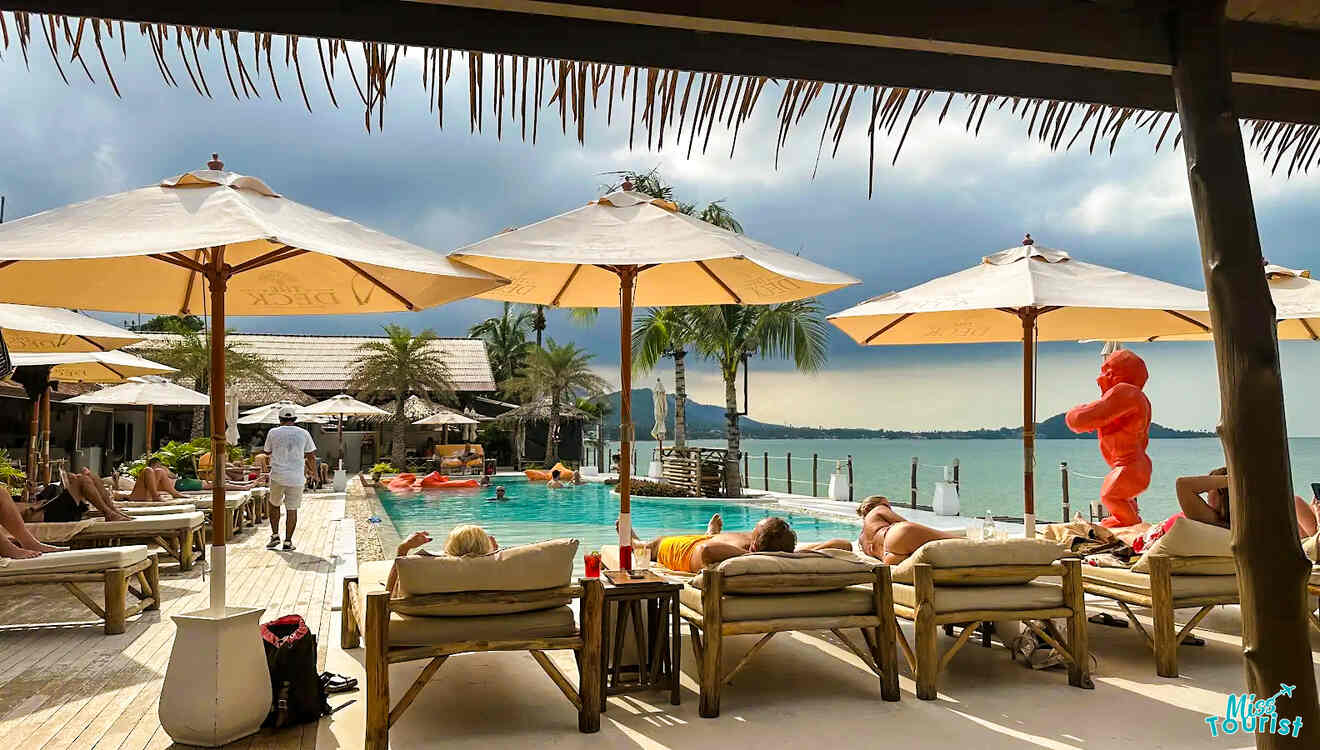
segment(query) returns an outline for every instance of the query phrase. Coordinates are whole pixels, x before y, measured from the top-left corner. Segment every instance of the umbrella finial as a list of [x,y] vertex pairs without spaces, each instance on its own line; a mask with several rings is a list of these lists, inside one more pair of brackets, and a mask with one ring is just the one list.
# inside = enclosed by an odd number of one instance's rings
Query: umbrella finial
[[207,167],[212,170],[218,171],[223,170],[224,164],[219,158],[218,153],[213,153],[210,160],[207,163]]
[[625,178],[620,187],[621,190],[626,191],[631,191],[635,188],[633,184],[629,179]]
[[1023,246],[1030,246],[1034,245],[1034,241],[1031,236],[1030,233],[1026,233],[1022,243]]

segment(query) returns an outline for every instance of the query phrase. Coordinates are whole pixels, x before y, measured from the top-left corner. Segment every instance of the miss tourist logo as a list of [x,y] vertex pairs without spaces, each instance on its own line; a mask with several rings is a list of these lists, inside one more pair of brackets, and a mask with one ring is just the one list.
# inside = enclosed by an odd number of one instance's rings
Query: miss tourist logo
[[1272,734],[1282,736],[1298,737],[1303,725],[1302,716],[1297,716],[1291,719],[1279,717],[1276,702],[1280,697],[1292,698],[1296,685],[1281,684],[1279,691],[1269,698],[1257,699],[1254,693],[1228,694],[1224,715],[1220,716],[1208,716],[1203,720],[1209,725],[1212,738],[1238,734]]

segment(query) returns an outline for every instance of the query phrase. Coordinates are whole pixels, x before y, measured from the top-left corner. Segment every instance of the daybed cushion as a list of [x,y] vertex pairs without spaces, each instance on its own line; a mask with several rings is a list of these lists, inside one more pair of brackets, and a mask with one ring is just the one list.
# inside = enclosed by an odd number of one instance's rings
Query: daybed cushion
[[[913,584],[915,565],[928,564],[935,568],[984,567],[1030,565],[1048,565],[1064,556],[1066,550],[1053,543],[1035,539],[1010,539],[991,541],[968,539],[943,539],[925,543],[912,555],[892,569],[892,580],[897,583]],[[1007,575],[980,577],[962,586],[995,586],[1021,584],[1034,580],[1035,576]]]
[[[408,598],[430,594],[466,592],[530,591],[565,587],[570,584],[574,560],[579,543],[574,539],[559,539],[528,545],[507,548],[488,555],[471,557],[428,556],[410,556],[392,561],[398,572],[398,581],[391,607],[399,612],[413,615],[464,616],[514,613],[567,605],[572,597],[559,597],[528,602],[411,605]],[[385,561],[387,574],[391,561]]]
[[154,505],[119,506],[119,510],[126,514],[135,518],[149,516],[154,516],[193,512],[197,510],[191,505],[158,504]]
[[[855,582],[847,579],[852,576],[871,573],[875,564],[851,552],[840,550],[824,550],[787,553],[777,552],[757,552],[730,558],[712,568],[724,575],[723,588],[725,592],[745,594],[781,594],[835,591],[845,588]],[[780,575],[811,574],[815,580],[808,583],[767,586],[750,577],[769,575]],[[696,576],[690,584],[698,589],[703,588],[704,576]],[[829,576],[836,576],[845,580],[829,581]]]
[[1153,555],[1186,558],[1178,571],[1178,575],[1198,574],[1203,575],[1236,575],[1236,570],[1231,550],[1231,533],[1229,529],[1200,522],[1184,517],[1175,521],[1168,531],[1140,556],[1131,569],[1136,572],[1145,573],[1149,571],[1148,557]]
[[158,532],[177,531],[201,527],[205,521],[202,512],[193,511],[142,517],[127,521],[110,521],[98,520],[82,532],[81,536],[108,536]]
[[[462,641],[516,640],[574,636],[578,633],[572,608],[563,604],[535,611],[487,616],[415,616],[396,611],[390,612],[389,641],[390,646],[421,646]],[[392,561],[379,561],[362,564],[359,569],[359,595],[355,605],[364,614],[367,593],[383,591]],[[395,600],[391,602],[392,611],[399,602]]]
[[[866,586],[854,586],[838,590],[810,593],[796,593],[782,596],[769,594],[725,595],[721,601],[723,621],[768,620],[811,617],[830,617],[874,614],[875,607],[872,589]],[[684,586],[679,593],[682,605],[697,612],[702,612],[702,591],[692,586]]]
[[45,553],[36,558],[22,559],[0,558],[0,577],[67,572],[85,572],[127,567],[145,560],[150,552],[145,545],[126,546]]
[[[1006,611],[1016,611],[1064,607],[1063,591],[1059,585],[1039,582],[1008,585],[936,586],[934,598],[936,613],[944,613],[979,610]],[[916,608],[915,586],[895,583],[893,587],[895,604],[911,608]]]
[[[67,542],[75,537],[99,519],[89,517],[75,522],[31,522],[25,523],[26,529],[37,539],[42,542],[52,544],[61,544]],[[0,533],[6,533],[4,529],[0,527]]]
[[[1174,598],[1217,596],[1237,597],[1238,592],[1236,576],[1220,575],[1176,575],[1171,577]],[[1120,568],[1105,568],[1083,565],[1082,570],[1083,582],[1096,583],[1124,591],[1150,596],[1150,575]]]

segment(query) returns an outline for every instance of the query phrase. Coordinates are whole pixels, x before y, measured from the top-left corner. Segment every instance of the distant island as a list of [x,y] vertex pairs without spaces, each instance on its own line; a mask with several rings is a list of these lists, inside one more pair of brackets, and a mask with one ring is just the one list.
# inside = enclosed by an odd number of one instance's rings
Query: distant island
[[[919,431],[879,429],[802,427],[767,423],[743,417],[740,422],[743,437],[755,439],[853,439],[870,438],[893,439],[1021,439],[1021,427],[986,428],[970,430],[947,430]],[[694,439],[723,438],[725,421],[724,407],[698,403],[688,399],[686,409],[688,437]],[[632,408],[638,439],[649,440],[649,430],[642,427],[651,424],[654,412],[653,391],[649,389],[635,389],[632,393]],[[1062,412],[1037,424],[1037,439],[1095,439],[1093,434],[1076,434],[1067,428]],[[1211,431],[1179,430],[1151,423],[1150,438],[1168,439],[1216,437]],[[618,440],[619,393],[615,392],[607,397],[613,419],[607,419],[607,435],[609,439]],[[668,394],[669,423],[671,430],[674,410],[674,395]]]

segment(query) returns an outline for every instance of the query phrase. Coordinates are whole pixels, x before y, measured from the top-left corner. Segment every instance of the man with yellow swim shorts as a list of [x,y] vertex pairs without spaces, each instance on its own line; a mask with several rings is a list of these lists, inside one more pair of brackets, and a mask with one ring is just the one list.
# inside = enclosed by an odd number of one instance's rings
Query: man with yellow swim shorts
[[838,539],[798,546],[796,534],[783,518],[769,517],[762,520],[749,532],[724,532],[722,517],[718,514],[712,515],[705,534],[663,535],[647,543],[634,537],[634,547],[644,546],[650,551],[651,559],[664,568],[680,572],[696,573],[706,566],[714,565],[731,558],[754,552],[786,552],[816,550],[829,548],[851,550],[851,544],[848,540]]

